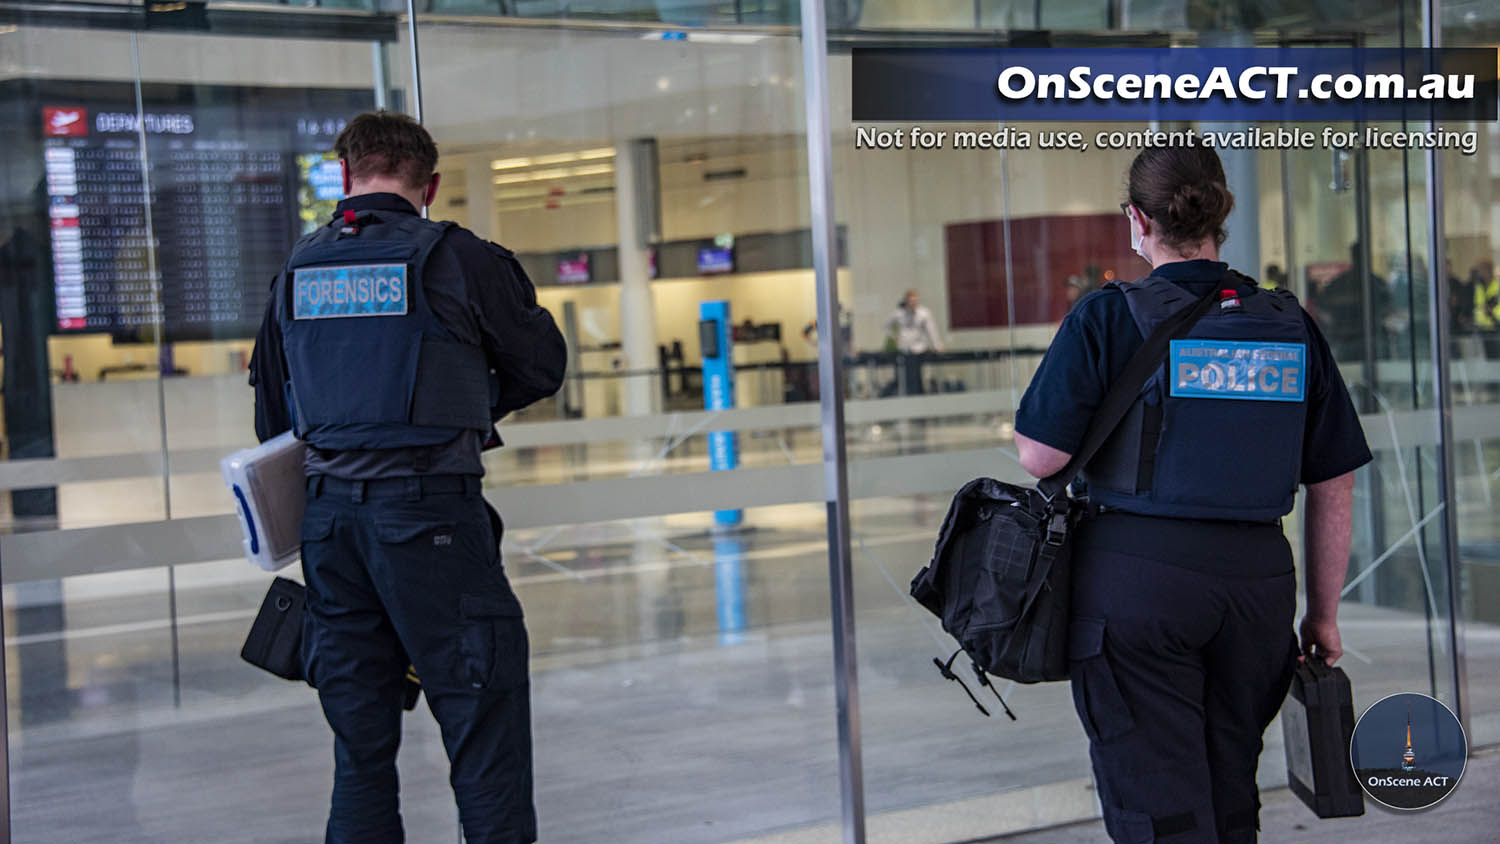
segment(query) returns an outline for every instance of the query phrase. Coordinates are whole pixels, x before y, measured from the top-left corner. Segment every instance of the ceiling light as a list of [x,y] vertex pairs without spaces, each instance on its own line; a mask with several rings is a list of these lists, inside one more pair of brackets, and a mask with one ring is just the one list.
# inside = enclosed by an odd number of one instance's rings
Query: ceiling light
[[572,168],[571,175],[576,176],[586,176],[608,174],[615,172],[613,164],[598,164]]
[[525,173],[512,173],[493,177],[493,184],[500,185],[524,182],[532,180],[530,175]]
[[612,147],[601,147],[599,148],[588,149],[577,152],[577,158],[580,160],[591,160],[603,158],[611,158],[615,156],[615,149]]
[[491,165],[494,170],[512,169],[517,168],[531,166],[532,159],[525,157],[516,157],[518,158],[501,159],[492,161]]
[[577,154],[572,152],[567,152],[533,157],[532,163],[538,166],[552,165],[571,162],[577,160]]
[[530,180],[537,181],[544,181],[565,178],[568,174],[568,170],[561,168],[538,171],[529,174]]

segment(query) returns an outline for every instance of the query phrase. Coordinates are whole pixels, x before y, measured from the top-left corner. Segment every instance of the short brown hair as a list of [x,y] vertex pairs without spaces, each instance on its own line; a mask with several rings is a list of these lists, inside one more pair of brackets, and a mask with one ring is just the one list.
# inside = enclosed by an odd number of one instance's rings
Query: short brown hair
[[424,188],[430,181],[438,160],[437,148],[430,134],[418,123],[407,115],[382,110],[361,114],[351,119],[335,141],[334,149],[338,156],[348,162],[351,178],[364,179],[382,176],[399,178],[408,189]]

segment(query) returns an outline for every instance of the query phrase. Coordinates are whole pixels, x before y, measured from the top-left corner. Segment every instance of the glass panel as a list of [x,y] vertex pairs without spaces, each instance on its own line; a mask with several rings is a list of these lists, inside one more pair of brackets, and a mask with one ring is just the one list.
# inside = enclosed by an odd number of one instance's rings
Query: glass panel
[[[255,441],[245,367],[271,278],[302,228],[304,210],[321,209],[316,166],[341,120],[378,102],[400,106],[385,72],[389,51],[365,38],[285,38],[288,33],[369,31],[370,19],[303,12],[284,18],[228,9],[220,19],[261,36],[213,37],[194,32],[141,34],[111,29],[134,20],[96,10],[83,30],[22,25],[0,33],[4,122],[4,164],[10,199],[2,226],[7,461],[0,464],[6,503],[7,655],[16,840],[234,840],[253,825],[228,807],[246,806],[242,787],[201,774],[241,765],[277,734],[295,751],[286,763],[316,779],[283,782],[300,794],[325,794],[329,781],[328,744],[315,696],[305,685],[279,682],[238,658],[242,641],[268,582],[241,559],[232,502],[219,477],[218,458]],[[437,731],[426,721],[408,737],[408,772],[446,792]],[[327,802],[314,800],[273,812],[288,837],[322,826]],[[416,800],[407,823],[452,837],[457,833],[450,802],[429,813]],[[254,810],[256,835],[271,834],[265,814]],[[75,262],[81,263],[81,296],[72,289]],[[43,238],[27,250],[29,229]]]
[[[1091,149],[1084,154],[1031,148],[955,150],[950,140],[937,149],[856,148],[857,132],[911,132],[911,124],[852,123],[840,108],[832,128],[838,222],[848,230],[849,277],[840,296],[852,315],[848,440],[853,475],[882,477],[879,496],[857,501],[852,511],[866,796],[872,839],[893,834],[898,824],[930,825],[950,840],[967,840],[1087,817],[1089,765],[1085,737],[1074,716],[1067,684],[994,684],[1019,721],[1007,720],[993,694],[979,686],[964,657],[952,667],[993,716],[982,717],[964,693],[932,665],[958,647],[931,615],[908,597],[910,579],[928,560],[953,491],[977,475],[1026,484],[1011,441],[1015,408],[1062,318],[1080,298],[1107,282],[1143,274],[1120,209],[1122,178],[1133,152]],[[1145,124],[943,124],[922,129],[990,133],[1095,132],[1142,130]],[[850,58],[830,58],[831,101],[849,102]],[[974,752],[976,747],[1004,747],[1004,753]]]
[[[0,218],[0,340],[4,345],[4,462],[0,462],[0,532],[45,541],[69,530],[162,518],[165,508],[161,458],[161,288],[152,212],[145,200],[151,148],[142,149],[130,34],[22,25],[0,28],[0,65],[10,69],[0,84],[0,108],[6,112],[0,156],[6,200]],[[169,599],[166,571],[142,560],[130,572],[65,578],[25,557],[6,553],[5,578],[7,693],[13,826],[17,840],[41,841],[91,828],[137,832],[130,782],[138,750],[131,722],[143,711],[168,711],[172,705],[171,636],[164,618]],[[66,472],[66,466],[98,466],[93,460],[127,467],[124,473]],[[101,810],[90,820],[75,811],[84,802]],[[86,764],[94,776],[78,776]]]
[[[444,177],[430,216],[457,222],[514,252],[570,343],[569,377],[561,393],[503,421],[507,447],[486,455],[486,490],[506,519],[524,527],[531,518],[517,494],[547,496],[567,482],[572,501],[541,528],[506,533],[508,571],[526,609],[532,644],[538,802],[543,840],[729,842],[785,827],[834,822],[838,808],[823,510],[805,472],[819,456],[816,407],[809,402],[816,350],[804,332],[814,313],[798,40],[780,31],[668,40],[645,30],[548,29],[433,20],[419,26],[424,121],[439,143]],[[737,489],[764,488],[782,506],[703,512],[723,472],[761,471]],[[656,507],[650,519],[594,524],[622,503]],[[649,504],[663,474],[691,493],[678,503]],[[661,3],[661,17],[685,21],[710,4]]]
[[[1500,604],[1500,515],[1495,503],[1500,496],[1500,341],[1500,277],[1496,270],[1500,255],[1500,126],[1493,122],[1445,123],[1442,128],[1474,133],[1475,149],[1446,151],[1440,156],[1444,174],[1444,231],[1447,254],[1450,372],[1454,414],[1454,441],[1451,445],[1456,487],[1461,597],[1467,686],[1464,701],[1472,745],[1500,742],[1500,709],[1495,679],[1500,675],[1500,653],[1495,646]],[[1486,4],[1443,3],[1443,45],[1495,47],[1500,41],[1500,21],[1495,8]]]
[[[844,300],[853,312],[852,395],[886,396],[866,410],[853,403],[847,433],[857,475],[881,464],[861,444],[878,440],[909,456],[896,494],[856,506],[854,527],[867,793],[872,831],[927,813],[957,826],[950,838],[979,837],[1011,831],[994,819],[1003,807],[1085,791],[1090,775],[1085,740],[1063,686],[996,684],[1021,722],[1010,723],[960,659],[953,667],[995,717],[988,721],[931,663],[958,647],[907,594],[909,579],[928,558],[952,491],[977,474],[1026,483],[1012,442],[1015,402],[1072,303],[1107,280],[1142,277],[1147,268],[1131,251],[1128,224],[1119,211],[1126,172],[1137,150],[1056,152],[1038,148],[993,150],[858,148],[857,131],[912,132],[911,123],[850,123],[846,113],[833,135],[840,224],[847,227],[850,276]],[[1425,317],[1421,159],[1387,151],[1364,157],[1332,150],[1247,152],[1220,150],[1236,202],[1223,259],[1265,284],[1295,291],[1324,327],[1379,461],[1357,475],[1355,552],[1349,579],[1373,572],[1354,586],[1339,616],[1358,707],[1397,689],[1454,693],[1445,640],[1441,538],[1431,514],[1441,512],[1431,470],[1437,443],[1411,434],[1432,429],[1430,321]],[[1129,131],[1146,127],[1126,124],[945,124],[921,127],[935,131],[1055,131]],[[1268,729],[1259,780],[1266,787],[1286,780],[1279,724]],[[1029,816],[1025,824],[1060,823],[1097,810],[1056,800],[1045,818]],[[832,102],[848,102],[849,59],[831,58]],[[1301,508],[1284,521],[1301,570]],[[996,742],[998,729],[1007,753],[973,755],[967,749]],[[916,331],[917,314],[931,314],[937,342]],[[922,309],[897,309],[907,289],[914,289]],[[900,394],[919,391],[920,403],[899,402]],[[1200,130],[1244,127],[1194,124]]]

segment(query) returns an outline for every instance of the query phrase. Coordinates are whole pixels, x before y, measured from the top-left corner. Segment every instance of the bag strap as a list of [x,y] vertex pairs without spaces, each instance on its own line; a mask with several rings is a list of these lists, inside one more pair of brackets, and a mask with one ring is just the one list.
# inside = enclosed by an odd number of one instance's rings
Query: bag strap
[[[1075,477],[1095,455],[1118,426],[1134,403],[1139,392],[1166,357],[1171,341],[1182,337],[1204,316],[1218,299],[1219,285],[1215,285],[1194,304],[1183,308],[1158,325],[1131,358],[1122,373],[1106,393],[1091,420],[1080,447],[1062,469],[1038,483],[1037,488],[1049,502],[1063,492]],[[1232,276],[1228,281],[1239,281]]]

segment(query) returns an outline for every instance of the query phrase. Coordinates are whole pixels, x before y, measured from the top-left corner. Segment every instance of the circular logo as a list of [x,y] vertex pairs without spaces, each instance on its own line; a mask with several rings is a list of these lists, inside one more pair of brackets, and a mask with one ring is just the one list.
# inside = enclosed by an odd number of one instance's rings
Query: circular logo
[[1362,788],[1370,798],[1387,807],[1402,810],[1425,809],[1441,801],[1451,793],[1463,775],[1467,760],[1467,740],[1460,722],[1443,703],[1428,695],[1416,693],[1400,693],[1383,698],[1368,708],[1356,723],[1350,747],[1351,765]]

